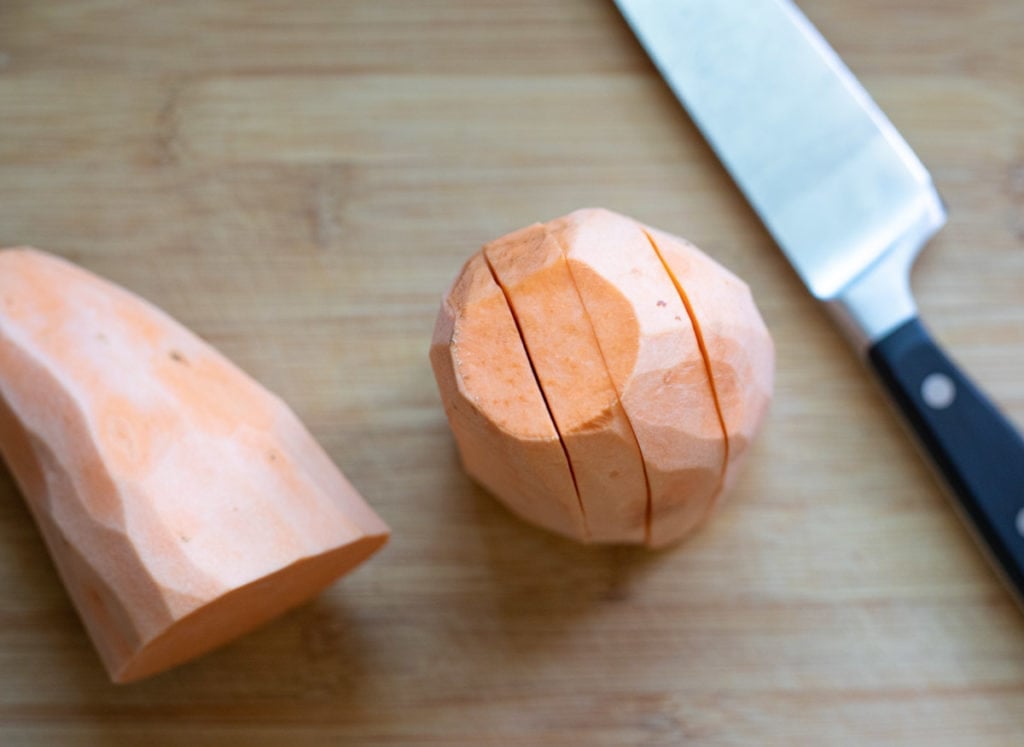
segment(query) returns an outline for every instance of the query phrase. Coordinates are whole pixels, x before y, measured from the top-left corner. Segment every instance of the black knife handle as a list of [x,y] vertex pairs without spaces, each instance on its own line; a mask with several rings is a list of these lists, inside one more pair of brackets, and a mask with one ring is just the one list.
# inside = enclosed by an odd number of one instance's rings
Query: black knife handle
[[914,318],[897,328],[869,350],[869,359],[884,385],[962,507],[970,522],[1020,599],[1024,599],[1024,439],[1009,421],[967,377],[945,356],[918,319]]

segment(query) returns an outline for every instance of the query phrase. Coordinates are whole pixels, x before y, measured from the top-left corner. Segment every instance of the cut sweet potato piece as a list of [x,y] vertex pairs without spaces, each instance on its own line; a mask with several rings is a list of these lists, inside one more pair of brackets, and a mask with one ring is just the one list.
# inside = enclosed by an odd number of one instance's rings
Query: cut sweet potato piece
[[469,260],[443,300],[430,351],[431,362],[460,456],[467,472],[520,516],[549,530],[580,541],[589,539],[566,453],[550,415],[504,293],[497,284],[482,253],[478,253]]
[[747,284],[685,240],[662,231],[647,227],[647,232],[662,258],[666,267],[686,295],[704,344],[728,441],[728,461],[723,488],[726,492],[733,484],[754,437],[766,415],[773,390],[774,364],[774,345],[756,306]]
[[509,302],[535,373],[569,457],[591,539],[598,542],[641,543],[645,541],[648,494],[642,457],[635,437],[609,375],[590,322],[560,246],[543,225],[535,224],[484,245],[484,253]]
[[124,682],[148,676],[212,649],[307,599],[383,545],[389,532],[286,405],[184,327],[138,297],[64,261],[33,249],[0,250],[0,449],[25,496],[70,595],[113,680]]
[[[524,517],[568,536],[602,542],[643,541],[658,548],[683,538],[707,518],[720,495],[730,487],[764,417],[771,394],[774,362],[772,343],[745,284],[686,243],[607,210],[590,209],[516,231],[488,244],[469,262],[442,307],[432,349],[435,372],[466,469]],[[573,480],[582,506],[583,535],[565,524]],[[460,344],[457,327],[461,324],[471,331]],[[560,435],[563,461],[552,442]],[[646,504],[643,532],[640,507]]]
[[688,314],[668,274],[640,226],[629,218],[601,209],[583,209],[546,224],[561,245],[621,401],[639,443],[646,466],[651,495],[649,544],[656,547],[668,544],[687,534],[702,520],[721,483],[725,457],[724,439],[708,373]]

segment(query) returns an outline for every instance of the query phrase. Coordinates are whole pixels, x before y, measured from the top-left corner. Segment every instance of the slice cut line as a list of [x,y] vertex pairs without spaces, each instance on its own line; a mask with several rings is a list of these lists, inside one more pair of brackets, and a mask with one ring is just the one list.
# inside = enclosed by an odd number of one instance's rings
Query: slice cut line
[[730,440],[724,417],[712,368],[702,328],[689,297],[680,280],[666,260],[662,251],[649,230],[643,229],[644,234],[673,284],[688,314],[696,336],[698,347],[702,355],[710,386],[715,409],[721,429],[725,452],[721,470],[719,485],[705,512],[706,516],[712,512],[724,488],[726,473],[730,457]]
[[523,327],[508,289],[501,281],[490,258],[485,250],[482,254],[488,269],[496,285],[500,288],[510,312],[525,353],[533,377],[548,415],[557,434],[559,443],[565,457],[583,522],[584,541],[589,541],[590,535],[586,512],[580,493],[579,484],[571,457],[558,421],[555,417],[549,400],[537,371],[537,367],[523,331]]
[[465,472],[502,501],[507,508],[529,522],[578,541],[585,537],[581,511],[567,460],[558,435],[530,367],[529,360],[506,299],[486,263],[481,251],[468,260],[444,297],[431,341],[430,358],[444,406]]
[[646,542],[649,493],[641,449],[614,387],[594,331],[568,267],[561,245],[543,224],[534,224],[485,245],[484,254],[510,305],[539,384],[568,455],[591,539],[600,542]]
[[547,227],[551,224],[545,224],[545,229],[559,247],[564,261],[577,296],[580,301],[585,316],[593,333],[604,368],[612,384],[618,404],[622,411],[639,453],[643,475],[645,494],[643,524],[643,542],[646,546],[651,544],[652,507],[652,494],[651,481],[646,461],[643,456],[641,444],[622,400],[621,391],[612,376],[605,350],[600,344],[592,316],[584,301],[582,292],[572,272],[568,257],[568,250],[561,235],[556,231],[552,231]]
[[546,224],[562,245],[575,284],[594,328],[606,365],[642,451],[650,486],[649,546],[662,547],[686,535],[704,519],[707,505],[720,487],[725,454],[720,421],[714,406],[708,374],[691,321],[674,286],[640,225],[631,219],[603,209],[582,209]]
[[728,443],[728,456],[720,498],[728,492],[738,475],[755,436],[765,417],[771,398],[774,374],[774,345],[746,283],[688,241],[654,228],[645,227],[671,275],[677,279],[686,296],[701,334]]

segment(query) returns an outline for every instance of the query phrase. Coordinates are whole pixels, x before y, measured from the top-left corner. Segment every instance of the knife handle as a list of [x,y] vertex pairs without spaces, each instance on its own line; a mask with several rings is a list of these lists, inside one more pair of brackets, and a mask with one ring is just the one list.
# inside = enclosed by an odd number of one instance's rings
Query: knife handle
[[963,509],[965,514],[1016,594],[1019,601],[1024,598],[1024,439],[1009,421],[940,349],[916,317],[896,329],[869,349],[868,357],[877,374]]

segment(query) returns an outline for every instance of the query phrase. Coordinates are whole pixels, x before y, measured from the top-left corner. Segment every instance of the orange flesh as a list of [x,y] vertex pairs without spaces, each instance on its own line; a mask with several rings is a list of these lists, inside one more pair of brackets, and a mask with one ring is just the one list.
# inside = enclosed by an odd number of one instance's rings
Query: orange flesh
[[[197,609],[152,640],[127,666],[114,675],[115,682],[129,682],[141,679],[181,663],[183,652],[188,651],[188,658],[204,653],[224,641],[236,638],[286,611],[299,605],[322,588],[359,565],[383,545],[386,538],[382,536],[368,536],[316,556],[301,559],[289,566],[231,591]],[[248,610],[245,617],[237,615],[238,609]]]
[[493,280],[501,288],[515,325],[518,334],[523,344],[532,375],[548,415],[556,429],[559,443],[563,451],[569,471],[577,501],[580,507],[580,511],[583,527],[583,541],[589,541],[590,535],[586,513],[580,495],[579,487],[573,465],[569,455],[569,450],[553,416],[551,406],[537,373],[536,367],[525,339],[522,326],[505,288],[500,284],[493,267],[485,254],[484,259]]
[[[603,542],[642,542],[657,548],[679,540],[703,522],[732,483],[767,410],[773,384],[774,352],[771,340],[745,284],[687,242],[603,209],[588,209],[514,232],[490,243],[469,262],[442,306],[431,354],[442,395],[466,469],[521,516],[576,539]],[[564,522],[574,487],[587,526]],[[466,333],[455,332],[460,317]]]
[[649,544],[658,548],[677,540],[699,525],[719,488],[725,457],[724,439],[710,381],[691,320],[677,291],[647,237],[635,221],[605,210],[589,209],[576,212],[547,224],[563,248],[573,278],[591,321],[605,361],[645,460],[651,493]]
[[569,458],[591,539],[600,542],[642,543],[645,539],[648,494],[642,456],[605,364],[593,330],[559,244],[542,225],[535,224],[485,245],[484,254],[508,299],[536,375]]
[[734,482],[755,435],[766,415],[773,387],[774,347],[768,331],[755,306],[748,285],[688,242],[659,230],[647,228],[652,241],[657,246],[667,269],[685,290],[700,329],[729,447],[729,451],[722,492],[727,492]]
[[715,501],[721,493],[724,486],[726,470],[729,462],[730,452],[729,434],[726,427],[717,391],[716,383],[702,329],[692,304],[678,277],[673,271],[671,266],[666,263],[663,253],[648,231],[644,231],[645,235],[670,278],[689,316],[704,363],[716,412],[721,429],[724,445],[724,455],[718,488],[713,499],[708,505],[708,512],[712,509]]
[[[387,529],[283,403],[182,326],[139,298],[57,258],[30,249],[0,251],[0,447],[40,527],[67,588],[111,676],[119,682],[148,675],[207,651],[311,596],[330,581],[349,570],[386,540]],[[241,591],[256,584],[268,593],[256,596]]]
[[481,252],[468,261],[443,301],[429,353],[443,402],[466,472],[504,501],[508,508],[533,523],[576,540],[586,541],[588,536],[566,452],[546,406],[510,308],[500,287],[495,281]]

